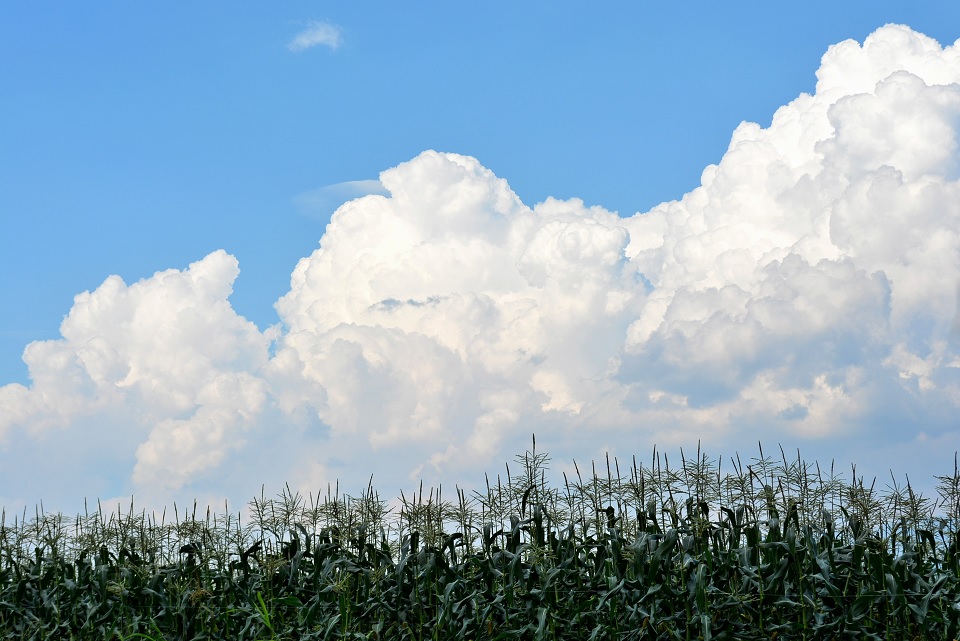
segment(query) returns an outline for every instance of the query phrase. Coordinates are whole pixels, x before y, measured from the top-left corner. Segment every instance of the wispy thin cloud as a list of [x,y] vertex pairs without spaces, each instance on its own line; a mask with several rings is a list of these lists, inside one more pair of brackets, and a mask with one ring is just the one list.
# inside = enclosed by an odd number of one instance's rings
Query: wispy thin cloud
[[292,51],[297,52],[321,45],[326,46],[333,50],[337,50],[342,43],[342,38],[341,29],[337,26],[328,22],[311,20],[308,24],[307,28],[298,33],[287,45],[287,48]]
[[294,197],[294,204],[300,213],[309,217],[329,218],[337,208],[346,202],[372,194],[388,196],[388,192],[379,180],[372,179],[341,182],[301,193]]

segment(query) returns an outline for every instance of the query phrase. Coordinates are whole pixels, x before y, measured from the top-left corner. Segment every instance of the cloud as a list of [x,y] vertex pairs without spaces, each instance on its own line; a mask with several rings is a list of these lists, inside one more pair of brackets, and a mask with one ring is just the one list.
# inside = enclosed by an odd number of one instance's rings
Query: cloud
[[[960,121],[960,62],[957,45],[946,48],[902,26],[886,26],[860,43],[836,44],[822,58],[817,90],[778,109],[769,127],[741,123],[720,163],[705,168],[699,187],[678,199],[626,218],[575,199],[527,204],[474,157],[428,151],[381,174],[379,182],[345,183],[299,197],[307,204],[338,191],[341,201],[315,251],[297,263],[287,292],[275,304],[282,323],[263,332],[235,313],[228,301],[238,269],[235,259],[220,250],[180,271],[165,271],[130,286],[111,276],[95,292],[78,295],[57,340],[32,343],[24,353],[33,383],[0,387],[0,461],[23,469],[25,479],[6,489],[12,502],[36,500],[38,489],[69,496],[28,476],[50,456],[72,472],[75,485],[117,495],[134,492],[161,501],[178,494],[246,500],[264,483],[317,490],[339,477],[344,487],[361,488],[370,474],[387,494],[418,481],[469,484],[525,446],[531,432],[560,460],[602,455],[601,444],[623,455],[702,442],[711,452],[751,451],[757,440],[801,446],[809,454],[926,475],[933,460],[947,464],[942,445],[959,441],[955,419],[960,400],[960,346],[956,326],[960,277],[960,185],[957,168]],[[86,458],[83,466],[65,455],[66,450]]]
[[294,197],[294,204],[300,214],[310,217],[326,220],[330,218],[337,208],[346,202],[370,195],[377,195],[388,196],[389,192],[385,189],[379,180],[359,180],[337,183],[301,193]]
[[321,45],[326,46],[333,50],[338,49],[342,43],[341,28],[328,22],[310,20],[306,29],[300,32],[287,44],[287,48],[292,51],[297,52]]

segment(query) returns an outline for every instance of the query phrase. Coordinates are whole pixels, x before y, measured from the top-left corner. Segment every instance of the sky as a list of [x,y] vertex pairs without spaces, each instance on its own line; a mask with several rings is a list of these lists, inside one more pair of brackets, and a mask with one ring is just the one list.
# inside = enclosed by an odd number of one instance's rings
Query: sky
[[482,3],[212,2],[199,3],[5,3],[0,15],[0,505],[80,510],[84,500],[128,498],[150,507],[193,500],[241,505],[264,488],[319,492],[334,482],[357,494],[369,480],[387,497],[424,483],[475,487],[529,446],[532,433],[560,472],[578,461],[703,448],[714,457],[757,456],[757,444],[889,480],[889,470],[929,488],[931,474],[949,474],[960,442],[960,151],[960,6],[953,2],[743,3]]

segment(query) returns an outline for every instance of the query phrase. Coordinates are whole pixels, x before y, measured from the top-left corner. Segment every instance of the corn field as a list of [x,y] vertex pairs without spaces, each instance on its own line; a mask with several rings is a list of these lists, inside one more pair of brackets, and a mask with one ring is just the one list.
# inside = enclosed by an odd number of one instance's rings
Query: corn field
[[237,513],[173,509],[170,515],[96,509],[75,517],[42,513],[0,516],[0,639],[192,640],[211,639],[543,640],[751,640],[792,639],[956,640],[960,635],[960,471],[936,477],[936,497],[915,493],[910,484],[866,482],[852,467],[850,478],[785,454],[730,460],[728,472],[702,452],[672,462],[655,451],[647,464],[609,459],[548,484],[549,456],[537,451],[535,438],[531,448],[475,492],[430,490],[400,496],[391,506],[370,485],[353,497],[330,487],[321,495],[304,496],[287,488],[278,497],[253,499],[245,524]]

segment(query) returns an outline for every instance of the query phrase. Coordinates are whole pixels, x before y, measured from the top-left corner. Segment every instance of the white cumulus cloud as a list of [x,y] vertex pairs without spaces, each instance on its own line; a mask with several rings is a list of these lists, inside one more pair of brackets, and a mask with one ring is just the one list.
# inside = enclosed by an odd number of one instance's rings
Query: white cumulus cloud
[[[32,343],[24,353],[33,383],[0,387],[0,461],[27,469],[58,464],[82,487],[118,495],[132,492],[161,500],[177,493],[245,500],[264,483],[317,490],[338,478],[356,490],[372,473],[388,494],[419,479],[469,484],[525,446],[531,432],[559,459],[602,455],[601,444],[621,454],[646,453],[651,444],[693,446],[699,440],[718,454],[751,449],[757,440],[781,442],[842,461],[889,461],[889,466],[916,472],[960,440],[955,418],[960,402],[960,340],[956,328],[960,274],[960,175],[957,170],[960,127],[960,46],[945,47],[903,26],[890,25],[859,43],[848,41],[830,48],[821,61],[816,91],[778,109],[769,127],[741,123],[720,163],[705,168],[699,188],[649,211],[624,218],[576,199],[523,204],[505,181],[468,156],[430,151],[382,173],[377,187],[337,208],[317,249],[294,268],[289,291],[275,303],[282,323],[263,332],[234,312],[228,299],[239,266],[221,250],[189,266],[127,285],[115,277],[77,298],[57,340]],[[6,489],[8,502],[38,500],[37,488],[76,498],[27,478]]]
[[325,21],[319,21],[311,20],[305,29],[296,34],[292,40],[287,44],[287,48],[292,51],[299,52],[317,46],[326,46],[333,50],[337,50],[342,43],[342,36],[340,27]]

